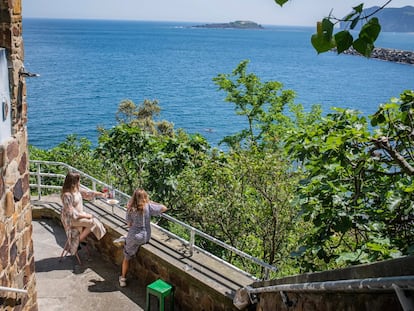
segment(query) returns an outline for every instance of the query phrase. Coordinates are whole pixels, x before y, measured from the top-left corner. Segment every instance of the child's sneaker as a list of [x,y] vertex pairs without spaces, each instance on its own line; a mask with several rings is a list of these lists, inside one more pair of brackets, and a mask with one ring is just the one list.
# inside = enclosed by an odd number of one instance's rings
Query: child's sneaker
[[126,278],[123,278],[121,275],[119,278],[119,283],[121,287],[126,287],[127,283],[126,285]]

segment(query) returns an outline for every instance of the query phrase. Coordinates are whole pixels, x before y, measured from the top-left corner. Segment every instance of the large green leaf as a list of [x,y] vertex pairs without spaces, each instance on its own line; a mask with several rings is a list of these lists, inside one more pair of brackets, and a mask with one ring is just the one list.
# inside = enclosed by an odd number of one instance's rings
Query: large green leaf
[[311,42],[316,51],[319,53],[327,52],[335,47],[335,42],[333,36],[332,37],[334,24],[327,18],[326,18],[321,21],[317,23],[317,33],[311,36]]
[[312,35],[311,40],[312,45],[317,52],[318,54],[326,52],[330,50],[331,49],[331,45],[325,41],[323,37],[317,35],[317,34],[313,34],[315,35]]
[[337,47],[337,53],[339,54],[351,47],[353,43],[353,38],[349,31],[345,30],[343,31],[341,31],[335,34],[335,40]]
[[354,49],[364,56],[366,57],[370,57],[372,52],[374,48],[374,45],[371,43],[361,38],[356,39],[353,44]]
[[323,35],[315,34],[311,36],[311,42],[313,46],[318,53],[318,54],[329,51],[335,47],[335,44],[333,40],[329,40],[329,42]]
[[353,42],[353,47],[360,53],[366,57],[370,57],[372,52],[374,48],[374,43],[380,33],[381,27],[379,23],[377,18],[374,17],[367,22],[362,28],[359,34],[359,38]]
[[[324,18],[322,21],[321,26],[322,26],[321,30],[324,37],[327,41],[331,41],[333,33],[334,25],[328,18]],[[317,32],[320,34],[320,31]]]
[[363,39],[363,40],[372,44],[373,44],[378,37],[379,34],[381,30],[381,27],[379,23],[378,18],[374,17],[375,18],[370,19],[361,29],[359,36],[359,38]]

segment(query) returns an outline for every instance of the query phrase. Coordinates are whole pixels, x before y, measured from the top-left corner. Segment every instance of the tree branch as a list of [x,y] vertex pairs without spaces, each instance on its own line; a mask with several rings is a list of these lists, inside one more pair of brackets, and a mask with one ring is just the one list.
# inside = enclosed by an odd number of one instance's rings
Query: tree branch
[[385,8],[386,6],[392,2],[392,0],[388,0],[388,1],[376,10],[370,14],[364,17],[364,18],[368,18],[374,15],[378,12]]
[[397,150],[393,149],[389,142],[388,138],[384,136],[381,137],[373,140],[377,147],[386,151],[397,163],[402,169],[404,172],[413,177],[414,173],[414,169]]

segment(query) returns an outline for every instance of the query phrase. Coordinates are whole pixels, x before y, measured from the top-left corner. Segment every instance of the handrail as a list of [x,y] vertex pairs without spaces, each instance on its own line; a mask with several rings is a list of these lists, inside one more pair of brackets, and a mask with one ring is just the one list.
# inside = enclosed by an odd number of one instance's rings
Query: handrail
[[249,294],[253,294],[275,292],[306,292],[329,291],[338,291],[351,292],[369,290],[394,291],[394,285],[398,286],[399,288],[413,290],[414,288],[414,276],[396,276],[394,277],[382,277],[376,278],[354,279],[330,281],[313,282],[305,283],[282,284],[270,286],[254,288],[250,287],[246,288]]
[[27,294],[28,292],[27,290],[15,288],[0,286],[0,291],[12,292],[17,293]]
[[30,184],[30,188],[36,187],[38,191],[38,199],[41,200],[42,189],[61,189],[61,186],[46,185],[42,185],[41,181],[43,177],[55,177],[64,179],[66,175],[60,174],[46,173],[42,173],[41,168],[41,164],[48,165],[61,166],[66,168],[68,170],[79,173],[83,178],[86,178],[92,181],[92,190],[96,192],[96,185],[98,184],[102,186],[112,190],[116,196],[117,195],[124,196],[129,198],[128,195],[112,187],[113,186],[99,180],[63,162],[51,161],[33,160],[28,161],[32,164],[37,164],[37,169],[36,173],[30,171],[30,174],[35,174],[37,178],[37,184]]
[[[152,225],[156,226],[165,233],[178,239],[190,247],[190,255],[192,255],[195,249],[219,260],[222,262],[235,268],[234,266],[200,248],[195,245],[195,235],[199,236],[216,244],[250,261],[251,262],[260,266],[264,269],[264,279],[268,279],[269,275],[271,271],[276,272],[277,268],[257,258],[243,252],[187,224],[167,214],[161,214],[161,217],[169,221],[181,226],[190,232],[190,242],[177,236],[171,232],[153,223]],[[92,182],[92,190],[96,191],[96,186],[98,185],[111,189],[113,196],[125,203],[129,200],[130,196],[97,179],[65,163],[61,162],[34,160],[30,160],[29,163],[36,165],[37,169],[36,172],[30,172],[30,175],[36,176],[36,184],[30,184],[30,188],[37,189],[38,195],[38,200],[41,200],[42,194],[42,189],[61,189],[61,186],[42,184],[43,177],[59,178],[62,179],[62,184],[66,175],[53,173],[42,173],[42,165],[47,166],[60,166],[68,170],[79,173],[82,177],[82,179],[86,178]],[[118,203],[115,207],[119,208],[124,212],[126,211]],[[245,273],[245,272],[238,269],[241,272]],[[112,207],[112,213],[114,212]]]
[[413,310],[414,306],[414,303],[412,299],[406,297],[403,290],[414,290],[414,278],[413,274],[408,276],[381,277],[377,278],[353,279],[304,283],[282,284],[263,287],[253,288],[249,286],[245,288],[250,299],[254,295],[263,293],[280,292],[282,299],[285,303],[288,303],[288,299],[285,293],[288,292],[315,293],[313,292],[354,292],[377,291],[382,291],[395,292],[400,303],[404,311]]

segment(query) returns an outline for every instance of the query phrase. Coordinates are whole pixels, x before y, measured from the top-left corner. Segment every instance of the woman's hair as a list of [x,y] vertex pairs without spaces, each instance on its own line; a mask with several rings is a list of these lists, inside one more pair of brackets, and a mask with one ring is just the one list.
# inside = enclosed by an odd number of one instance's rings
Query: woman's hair
[[146,191],[142,189],[136,189],[134,192],[130,202],[129,209],[129,211],[137,211],[142,213],[146,204],[149,203],[149,197]]
[[66,192],[71,192],[71,193],[76,191],[80,189],[79,188],[80,174],[75,172],[68,172],[68,173],[65,178],[64,183],[62,187],[62,194],[64,194]]

